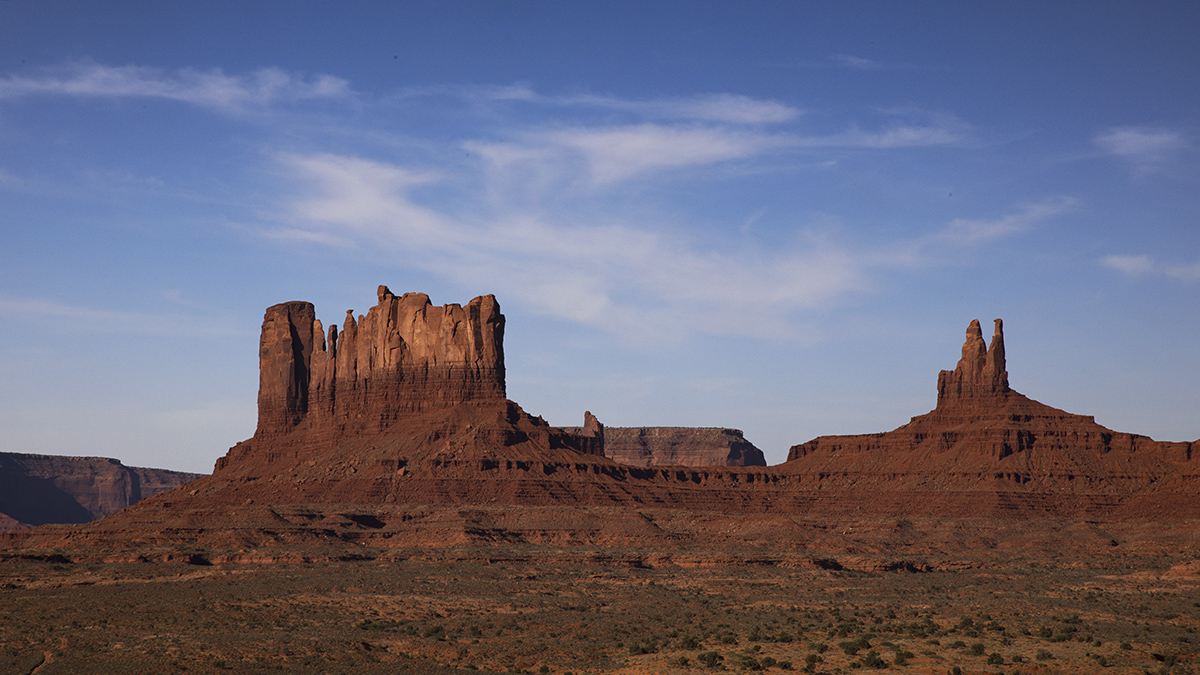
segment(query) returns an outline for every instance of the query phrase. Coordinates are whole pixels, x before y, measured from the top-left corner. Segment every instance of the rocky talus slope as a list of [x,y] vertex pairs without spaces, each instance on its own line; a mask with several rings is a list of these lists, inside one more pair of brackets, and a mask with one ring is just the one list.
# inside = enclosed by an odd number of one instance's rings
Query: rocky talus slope
[[376,308],[326,338],[308,303],[286,303],[268,309],[261,334],[260,423],[254,437],[232,448],[211,476],[149,499],[108,519],[72,528],[43,528],[6,537],[6,548],[71,548],[99,557],[169,557],[190,546],[225,560],[264,560],[297,547],[322,546],[343,556],[396,548],[476,546],[497,542],[527,542],[594,551],[598,548],[654,549],[678,560],[778,558],[828,550],[842,555],[929,556],[972,550],[1073,549],[1102,553],[1115,546],[1178,550],[1200,545],[1199,460],[1192,458],[1196,443],[1163,443],[1102,428],[1090,418],[1057,411],[1009,389],[1000,323],[988,348],[973,321],[957,369],[939,374],[937,409],[894,431],[862,436],[824,437],[793,447],[789,461],[779,466],[629,466],[604,456],[613,433],[588,413],[580,431],[552,427],[505,398],[502,342],[504,319],[491,296],[438,309],[422,294],[395,296],[381,286]]

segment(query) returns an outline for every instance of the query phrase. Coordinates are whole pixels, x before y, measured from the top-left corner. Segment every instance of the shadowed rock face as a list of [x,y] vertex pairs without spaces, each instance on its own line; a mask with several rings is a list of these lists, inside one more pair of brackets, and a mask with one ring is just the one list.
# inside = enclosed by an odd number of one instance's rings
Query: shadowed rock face
[[172,489],[185,482],[200,478],[199,474],[126,466],[116,459],[93,457],[76,457],[7,453],[0,453],[0,514],[9,518],[0,520],[0,531],[25,526],[49,523],[83,523],[115,513],[145,498]]
[[695,467],[718,466],[766,466],[765,458],[761,450],[745,439],[741,430],[718,428],[654,427],[619,428],[610,427],[604,431],[605,455],[619,463],[634,466],[684,466]]
[[327,338],[310,302],[289,302],[270,307],[265,314],[260,341],[260,384],[257,438],[271,437],[301,427],[332,438],[348,432],[385,429],[406,414],[477,400],[502,400],[506,397],[502,345],[504,320],[494,296],[475,297],[465,307],[455,304],[435,307],[423,293],[407,293],[397,298],[385,285],[378,288],[378,304],[356,319],[349,310],[341,331],[332,325]]

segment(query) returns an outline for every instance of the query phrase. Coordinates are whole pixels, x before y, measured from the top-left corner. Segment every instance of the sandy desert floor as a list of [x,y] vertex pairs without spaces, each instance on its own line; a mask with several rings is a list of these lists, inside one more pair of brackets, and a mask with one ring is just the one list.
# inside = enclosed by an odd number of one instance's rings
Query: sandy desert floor
[[1191,673],[1200,669],[1200,565],[1188,557],[1126,555],[1109,559],[989,562],[938,572],[870,572],[761,566],[644,567],[596,551],[591,563],[577,549],[559,557],[549,547],[504,546],[475,549],[391,551],[388,556],[319,563],[209,564],[205,562],[77,563],[66,557],[7,554],[0,561],[0,673],[311,673],[478,672],[558,674],[707,672],[711,671],[969,673]]

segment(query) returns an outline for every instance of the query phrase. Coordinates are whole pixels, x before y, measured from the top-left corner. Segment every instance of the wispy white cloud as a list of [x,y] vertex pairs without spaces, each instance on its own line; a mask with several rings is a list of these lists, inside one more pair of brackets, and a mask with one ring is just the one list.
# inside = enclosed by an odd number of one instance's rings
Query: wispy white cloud
[[1176,154],[1189,148],[1191,144],[1190,138],[1181,131],[1163,128],[1141,127],[1114,127],[1097,134],[1092,141],[1105,153],[1126,160],[1140,170],[1153,170]]
[[626,111],[653,118],[691,120],[735,124],[757,125],[789,122],[799,117],[803,112],[794,107],[775,101],[730,94],[710,94],[681,98],[664,98],[644,100],[637,100],[591,95],[570,96],[547,100],[564,105]]
[[781,139],[758,134],[748,134],[721,128],[686,128],[648,124],[627,127],[592,129],[588,128],[549,132],[541,136],[549,145],[576,152],[587,164],[591,178],[598,184],[609,184],[625,180],[647,173],[696,166],[705,166],[729,160],[742,159],[781,145]]
[[804,114],[803,110],[778,101],[726,93],[699,94],[681,97],[659,97],[639,99],[589,93],[558,95],[546,95],[537,92],[528,85],[518,84],[501,86],[429,87],[407,89],[402,96],[407,98],[437,95],[457,95],[471,100],[493,102],[513,102],[533,104],[539,106],[587,111],[622,112],[638,118],[662,121],[679,121],[684,120],[744,125],[780,124],[792,121]]
[[984,220],[959,218],[952,221],[948,226],[922,241],[921,244],[947,244],[959,247],[972,246],[1028,231],[1043,221],[1071,210],[1077,205],[1077,200],[1071,197],[1060,197],[1023,206],[1018,212],[992,220]]
[[[882,248],[862,249],[828,236],[797,239],[793,244],[769,249],[750,243],[734,248],[709,246],[668,223],[622,217],[581,200],[576,211],[558,212],[534,200],[533,207],[511,206],[517,200],[492,198],[490,184],[498,179],[486,168],[482,178],[430,174],[376,161],[327,154],[283,159],[304,187],[288,215],[290,236],[316,242],[347,242],[382,254],[397,264],[419,269],[467,286],[496,289],[537,312],[609,330],[631,340],[661,340],[696,332],[780,337],[791,333],[801,312],[832,306],[873,286],[882,270],[894,270],[905,254],[919,253],[926,259],[937,254],[935,244],[960,249],[1019,234],[1073,206],[1073,199],[1062,198],[1025,206],[1013,214],[992,221],[959,219],[932,237]],[[465,194],[454,211],[422,204],[417,192],[437,182],[463,184],[483,183],[479,194]]]
[[1157,266],[1152,256],[1144,255],[1111,255],[1103,257],[1099,261],[1101,265],[1117,271],[1129,277],[1140,277],[1154,272]]
[[53,300],[0,297],[0,316],[11,322],[26,324],[34,323],[60,330],[82,333],[134,334],[161,337],[210,337],[226,335],[237,335],[243,332],[229,326],[214,322],[210,319],[176,315],[161,315],[146,313],[103,309],[62,303]]
[[[921,243],[904,242],[888,250],[859,248],[834,236],[798,236],[788,245],[763,246],[746,234],[733,246],[691,235],[686,223],[645,210],[613,208],[613,194],[652,194],[682,176],[711,181],[736,168],[760,167],[786,156],[849,149],[885,153],[933,146],[962,145],[971,135],[970,127],[952,116],[912,109],[875,111],[888,123],[874,130],[848,124],[845,131],[822,134],[803,133],[800,110],[775,102],[730,95],[632,101],[595,95],[543,96],[523,85],[412,92],[408,96],[464,96],[472,107],[513,102],[543,108],[507,119],[508,108],[487,107],[487,132],[459,142],[455,160],[433,152],[432,170],[416,168],[419,160],[394,161],[327,153],[278,155],[281,168],[297,185],[276,225],[263,228],[263,235],[274,239],[374,252],[401,266],[418,269],[464,286],[494,289],[538,312],[611,331],[632,340],[668,339],[694,332],[780,336],[795,332],[800,313],[832,306],[871,287],[881,269],[895,270],[898,257]],[[952,224],[939,243],[965,247],[1020,232],[1070,205],[1065,201],[1032,205],[996,222],[962,220]],[[628,115],[629,123],[614,122],[612,111]]]
[[1166,265],[1163,270],[1167,276],[1183,281],[1191,282],[1200,281],[1200,259],[1196,263],[1188,265]]
[[866,131],[852,125],[845,133],[824,137],[812,137],[801,140],[800,144],[812,147],[839,147],[873,149],[894,149],[956,145],[966,140],[968,132],[960,125],[947,124],[925,125],[900,124],[875,131]]
[[483,157],[495,170],[520,171],[537,185],[574,173],[573,167],[584,167],[590,184],[607,186],[642,178],[649,174],[662,174],[690,168],[705,167],[777,153],[830,149],[899,150],[927,147],[961,145],[969,139],[969,127],[953,118],[944,116],[927,123],[902,123],[871,131],[852,126],[845,132],[827,135],[806,135],[789,132],[766,133],[737,126],[651,123],[616,126],[586,126],[526,132],[498,141],[467,141],[464,148]]
[[1138,278],[1150,276],[1166,277],[1185,282],[1195,282],[1200,281],[1200,260],[1192,264],[1162,263],[1147,253],[1137,255],[1111,255],[1103,257],[1098,261],[1100,265],[1116,271],[1130,278]]
[[834,64],[850,68],[864,70],[879,70],[884,68],[883,64],[877,61],[857,56],[839,53],[830,55],[828,60]]
[[43,71],[37,75],[12,75],[0,80],[0,99],[52,95],[97,98],[156,98],[176,101],[232,112],[274,104],[308,100],[348,98],[353,94],[347,81],[330,75],[306,77],[274,68],[264,68],[247,75],[228,75],[218,69],[206,71],[187,69],[173,71],[137,66],[110,66],[88,63],[79,63]]

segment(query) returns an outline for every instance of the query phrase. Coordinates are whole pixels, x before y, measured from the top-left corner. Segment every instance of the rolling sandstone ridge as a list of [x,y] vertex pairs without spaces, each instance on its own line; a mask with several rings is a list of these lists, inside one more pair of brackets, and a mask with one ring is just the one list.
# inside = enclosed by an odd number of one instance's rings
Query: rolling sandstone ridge
[[1196,443],[1163,443],[1106,429],[1087,417],[1052,409],[1009,389],[1000,321],[989,348],[973,320],[956,369],[939,373],[937,408],[893,432],[816,439],[792,448],[787,462],[777,466],[628,466],[605,457],[606,429],[588,412],[582,429],[555,428],[504,397],[503,318],[492,295],[462,305],[433,306],[424,294],[395,295],[380,286],[377,306],[326,334],[309,303],[287,302],[267,309],[260,344],[259,424],[256,433],[219,460],[214,474],[85,526],[43,528],[5,536],[7,548],[71,548],[82,557],[171,559],[189,546],[218,561],[274,560],[299,547],[323,547],[338,556],[417,548],[459,549],[502,543],[545,544],[603,556],[595,550],[654,551],[638,559],[685,564],[755,560],[811,564],[897,569],[921,568],[914,559],[978,554],[1019,555],[1023,551],[1104,555],[1120,547],[1178,552],[1198,546],[1200,460],[1192,459]]

